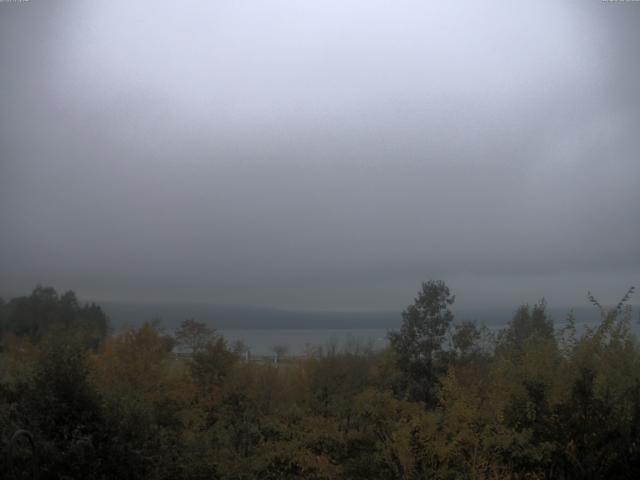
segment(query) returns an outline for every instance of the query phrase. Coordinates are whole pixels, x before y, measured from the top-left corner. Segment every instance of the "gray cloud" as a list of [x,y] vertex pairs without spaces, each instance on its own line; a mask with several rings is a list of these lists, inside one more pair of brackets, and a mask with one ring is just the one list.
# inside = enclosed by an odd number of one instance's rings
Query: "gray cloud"
[[593,2],[457,2],[453,3],[336,1],[320,2],[188,2],[168,4],[114,1],[0,4],[0,103],[0,218],[3,230],[0,246],[0,291],[21,291],[42,281],[100,298],[159,298],[273,305],[300,308],[399,308],[409,300],[421,279],[445,277],[468,304],[510,304],[543,295],[560,304],[581,302],[588,287],[612,301],[640,276],[638,202],[640,101],[639,6]]

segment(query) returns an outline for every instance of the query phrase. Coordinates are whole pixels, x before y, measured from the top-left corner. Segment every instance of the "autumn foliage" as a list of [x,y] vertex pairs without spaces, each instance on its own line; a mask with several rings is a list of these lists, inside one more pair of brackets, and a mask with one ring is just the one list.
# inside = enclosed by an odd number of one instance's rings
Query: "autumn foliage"
[[[517,308],[510,324],[498,332],[452,318],[450,307],[455,299],[443,282],[426,282],[403,315],[401,329],[390,334],[390,347],[378,352],[358,345],[343,349],[317,349],[302,357],[290,356],[278,363],[252,362],[238,356],[211,327],[190,318],[173,333],[152,322],[113,333],[101,323],[97,305],[86,309],[70,296],[36,289],[33,295],[0,306],[2,334],[0,358],[0,450],[0,477],[25,478],[36,460],[41,478],[50,479],[472,479],[530,479],[637,478],[640,473],[640,346],[633,331],[631,310],[626,300],[610,311],[597,304],[603,316],[600,323],[583,329],[572,315],[557,329],[542,302]],[[37,460],[27,448],[11,446],[13,433],[25,429],[35,438]]]

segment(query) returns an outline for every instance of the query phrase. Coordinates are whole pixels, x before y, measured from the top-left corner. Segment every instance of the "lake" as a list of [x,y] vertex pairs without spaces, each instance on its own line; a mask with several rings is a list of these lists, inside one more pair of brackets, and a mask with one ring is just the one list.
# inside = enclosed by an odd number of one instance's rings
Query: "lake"
[[[171,334],[185,318],[193,318],[206,324],[225,336],[231,347],[237,340],[243,340],[249,347],[253,355],[272,355],[274,346],[285,346],[291,355],[303,355],[309,346],[326,346],[333,343],[339,348],[355,343],[373,346],[376,350],[387,345],[387,331],[399,329],[402,321],[400,312],[302,312],[263,308],[219,305],[214,304],[172,303],[104,302],[105,310],[110,317],[115,330],[142,324],[145,320],[160,319],[166,332]],[[504,328],[511,319],[516,307],[452,308],[457,320],[473,320],[494,330]],[[598,309],[582,306],[574,309],[578,325],[595,325],[600,319]],[[557,329],[563,325],[570,307],[548,307],[548,314],[553,319]]]
[[[241,340],[245,342],[253,355],[272,355],[274,346],[285,346],[289,355],[302,355],[311,347],[326,347],[333,344],[339,349],[353,345],[370,346],[374,349],[381,349],[388,345],[387,334],[390,330],[398,330],[397,329],[375,328],[327,329],[220,329],[216,331],[223,335],[227,340],[231,348],[236,341]],[[595,327],[599,322],[599,318],[588,309],[576,323],[578,333],[583,332],[586,327]],[[506,326],[507,321],[500,323],[488,325],[489,329],[496,333]],[[564,327],[565,319],[556,314],[556,318],[561,317],[555,323],[556,329]],[[637,331],[638,327],[637,322],[632,322],[632,328]]]
[[230,346],[240,339],[248,345],[252,355],[272,355],[274,346],[285,346],[289,355],[299,355],[304,354],[308,347],[326,346],[333,345],[342,348],[348,345],[369,345],[376,349],[384,348],[387,344],[387,329],[241,329],[222,329],[217,331],[226,338]]

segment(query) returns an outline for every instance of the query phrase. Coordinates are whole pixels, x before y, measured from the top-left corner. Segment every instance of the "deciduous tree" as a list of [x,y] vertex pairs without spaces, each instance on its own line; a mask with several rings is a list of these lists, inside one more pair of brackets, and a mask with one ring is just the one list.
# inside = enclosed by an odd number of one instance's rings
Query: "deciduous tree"
[[449,307],[455,302],[455,297],[443,281],[429,281],[423,283],[413,304],[409,305],[402,313],[403,322],[399,332],[390,332],[389,337],[392,347],[395,351],[399,369],[403,372],[404,388],[410,399],[422,401],[431,406],[436,400],[435,389],[438,379],[438,374],[444,370],[441,353],[446,335],[449,331],[454,316]]

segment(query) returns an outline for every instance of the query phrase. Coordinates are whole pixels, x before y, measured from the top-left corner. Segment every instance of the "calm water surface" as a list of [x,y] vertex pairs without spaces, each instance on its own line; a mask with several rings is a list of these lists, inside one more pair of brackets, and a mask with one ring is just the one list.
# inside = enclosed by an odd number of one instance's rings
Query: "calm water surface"
[[376,349],[380,349],[387,345],[387,330],[383,329],[276,329],[251,330],[247,329],[243,330],[222,329],[218,331],[227,339],[231,346],[238,340],[244,341],[249,347],[252,355],[269,355],[273,353],[273,346],[283,346],[287,348],[289,355],[301,355],[309,348],[321,346],[325,347],[334,345],[340,348],[357,345],[364,346],[370,346]]

